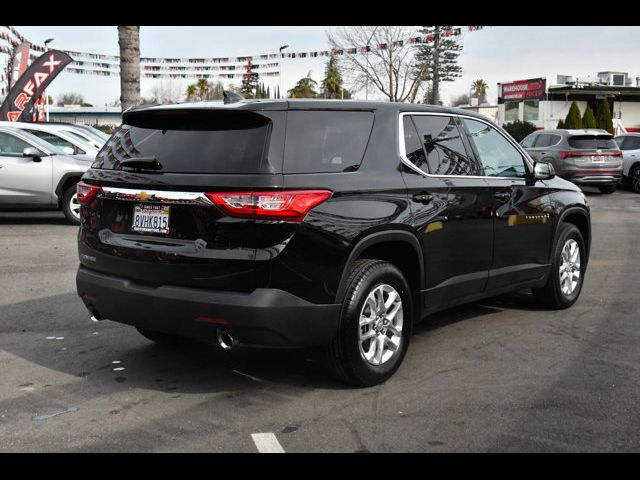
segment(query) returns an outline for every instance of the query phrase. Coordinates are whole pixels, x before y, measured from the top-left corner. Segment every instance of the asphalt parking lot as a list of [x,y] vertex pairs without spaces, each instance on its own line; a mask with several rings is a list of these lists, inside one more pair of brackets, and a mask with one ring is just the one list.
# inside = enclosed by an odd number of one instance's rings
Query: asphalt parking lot
[[612,195],[587,192],[592,209],[593,245],[582,297],[572,309],[557,312],[538,309],[526,293],[509,295],[439,313],[417,328],[403,366],[387,384],[367,389],[349,389],[327,378],[319,364],[304,351],[237,350],[226,356],[213,347],[197,346],[169,349],[152,344],[130,327],[110,322],[92,323],[75,291],[77,228],[66,225],[61,212],[0,213],[0,451],[125,452],[138,451],[256,452],[263,432],[286,452],[497,451],[640,451],[640,196],[622,188]]

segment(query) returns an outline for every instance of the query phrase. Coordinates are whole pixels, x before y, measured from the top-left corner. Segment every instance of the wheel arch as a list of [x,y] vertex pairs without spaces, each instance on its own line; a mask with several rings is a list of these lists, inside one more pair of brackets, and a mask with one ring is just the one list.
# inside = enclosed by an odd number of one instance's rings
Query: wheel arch
[[55,190],[56,198],[57,196],[58,205],[60,205],[64,193],[73,183],[77,183],[81,178],[84,172],[66,172],[60,179]]
[[563,223],[569,223],[575,225],[580,230],[587,249],[587,254],[589,253],[591,245],[591,225],[588,211],[582,207],[571,207],[563,211],[559,218],[558,224],[555,232],[553,246],[556,243],[560,225]]
[[[344,266],[336,295],[336,302],[341,303],[345,296],[350,269],[356,260],[364,258],[371,258],[388,261],[393,264],[401,270],[415,294],[424,288],[424,264],[421,244],[414,234],[404,230],[386,230],[370,234],[358,241],[353,248]],[[397,247],[408,247],[403,250]]]

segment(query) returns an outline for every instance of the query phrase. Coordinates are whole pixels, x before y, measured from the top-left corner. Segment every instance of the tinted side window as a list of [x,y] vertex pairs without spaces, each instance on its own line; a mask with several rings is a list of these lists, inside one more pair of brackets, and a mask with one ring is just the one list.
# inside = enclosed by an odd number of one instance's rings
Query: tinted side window
[[626,150],[625,141],[626,137],[621,136],[619,137],[615,137],[614,140],[617,144],[620,149],[622,150]]
[[626,137],[624,144],[624,150],[636,150],[640,149],[640,137],[634,136],[628,136],[630,137]]
[[23,151],[25,148],[32,147],[28,143],[12,135],[0,131],[0,155],[11,156],[23,156]]
[[427,155],[427,161],[430,173],[436,175],[478,175],[481,171],[474,159],[468,156],[463,144],[462,137],[453,117],[424,115],[414,115],[413,119]]
[[415,128],[414,124],[410,116],[403,116],[403,122],[404,138],[406,155],[407,159],[413,163],[417,167],[424,171],[428,172],[429,168],[428,167],[425,152],[423,148],[422,143]]
[[532,134],[527,137],[523,140],[522,140],[521,144],[523,148],[532,148],[538,136],[537,134]]
[[356,166],[361,163],[372,128],[374,116],[373,112],[337,111],[289,111],[287,117],[287,126],[284,159],[284,173],[309,173],[340,172],[350,167]]
[[552,139],[553,139],[552,135],[546,134],[540,134],[537,139],[534,145],[535,148],[539,148],[546,147],[552,144],[553,143]]
[[499,132],[489,125],[476,120],[464,119],[465,125],[469,131],[471,141],[477,150],[482,167],[486,176],[509,177],[522,177],[526,172],[523,158],[519,151],[509,142]]

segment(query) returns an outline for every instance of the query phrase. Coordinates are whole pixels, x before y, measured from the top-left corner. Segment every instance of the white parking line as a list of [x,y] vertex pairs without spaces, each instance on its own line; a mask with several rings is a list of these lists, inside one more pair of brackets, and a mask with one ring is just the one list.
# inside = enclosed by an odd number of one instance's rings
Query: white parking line
[[251,435],[251,436],[260,454],[261,453],[286,453],[282,447],[273,433],[255,433]]

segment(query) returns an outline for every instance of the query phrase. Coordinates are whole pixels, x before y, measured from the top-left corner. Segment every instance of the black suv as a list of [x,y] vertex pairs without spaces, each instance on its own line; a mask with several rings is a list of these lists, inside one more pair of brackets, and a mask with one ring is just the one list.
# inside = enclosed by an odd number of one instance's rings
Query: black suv
[[398,368],[407,351],[413,324],[439,309],[530,286],[541,301],[554,308],[567,308],[577,300],[584,279],[590,244],[590,214],[585,198],[576,186],[556,176],[548,163],[533,164],[525,152],[508,134],[482,116],[461,110],[410,104],[320,100],[293,101],[248,101],[144,107],[124,112],[123,123],[99,153],[77,189],[81,208],[77,291],[93,317],[131,324],[150,339],[164,344],[190,337],[218,342],[222,346],[322,347],[337,375],[349,383],[365,386],[383,382]]

